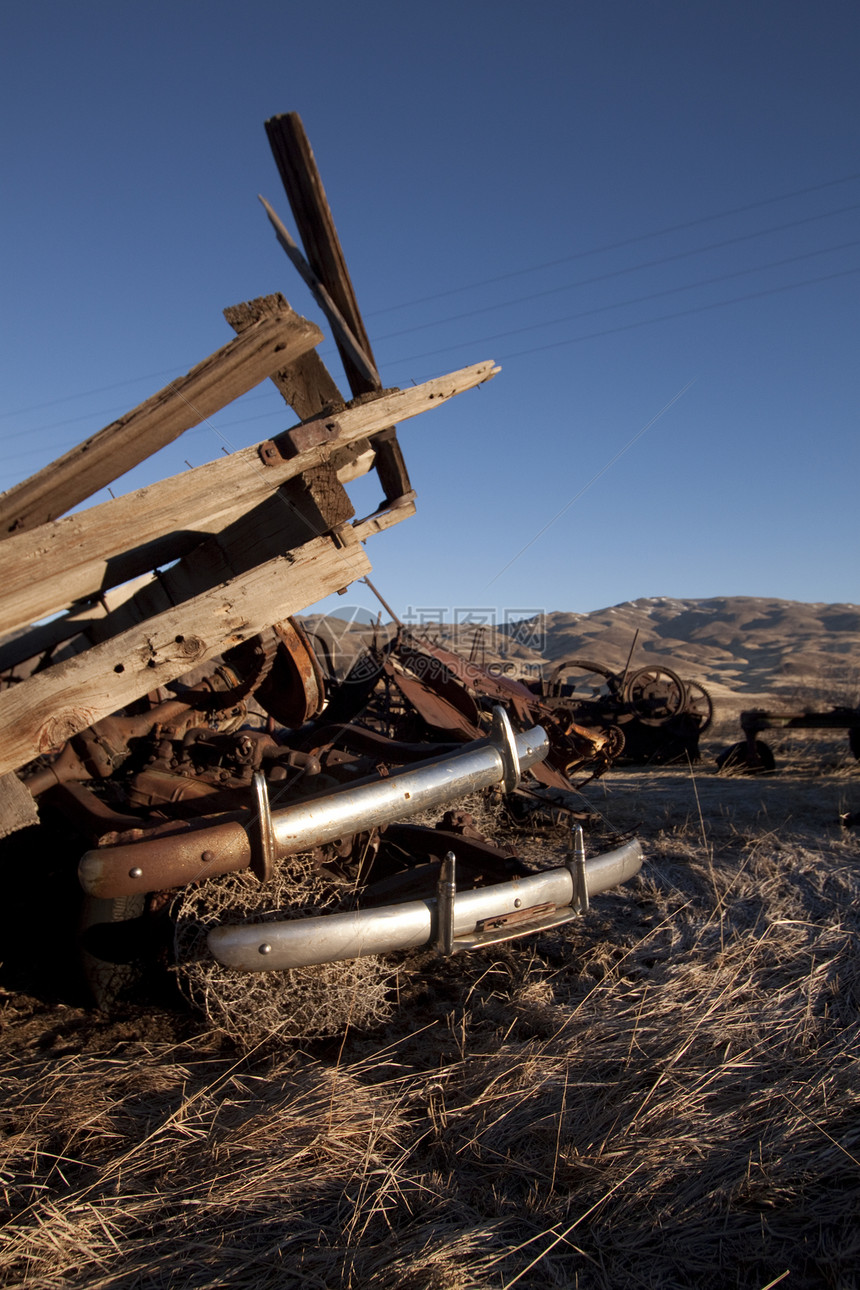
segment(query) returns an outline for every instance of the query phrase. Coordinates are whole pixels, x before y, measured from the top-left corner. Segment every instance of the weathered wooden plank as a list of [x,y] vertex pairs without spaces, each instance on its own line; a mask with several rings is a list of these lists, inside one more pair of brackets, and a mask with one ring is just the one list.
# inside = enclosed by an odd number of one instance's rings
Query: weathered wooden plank
[[149,581],[154,575],[149,573],[94,599],[80,601],[71,606],[68,612],[20,632],[10,634],[0,640],[0,673],[12,673],[8,680],[14,684],[32,673],[39,666],[46,666],[51,657],[63,657],[68,652],[80,652],[78,648],[69,649],[68,644],[73,638],[87,635],[94,623],[104,618]]
[[416,513],[415,494],[411,493],[397,499],[393,502],[382,506],[377,511],[357,522],[352,527],[353,534],[363,543],[367,538],[387,529]]
[[149,617],[181,604],[211,588],[247,572],[255,566],[344,525],[355,514],[352,504],[327,462],[290,481],[251,510],[244,513],[181,560],[158,575],[105,618],[94,622],[88,634],[92,641],[102,641]]
[[353,540],[341,549],[328,537],[311,541],[299,550],[277,557],[236,578],[64,662],[56,664],[0,694],[0,725],[5,733],[0,750],[0,776],[39,755],[54,750],[78,732],[143,695],[184,675],[195,665],[249,638],[279,619],[294,614],[367,573],[371,566],[360,544]]
[[[285,482],[325,462],[332,453],[365,438],[395,421],[404,421],[490,379],[499,369],[487,362],[347,408],[334,419],[338,434],[285,460],[278,452],[261,457],[266,445],[256,445],[123,496],[24,533],[9,536],[3,544],[3,577],[0,581],[0,623],[8,633],[189,552],[207,538],[265,499]],[[322,433],[333,420],[323,416],[303,423],[302,431]]]
[[[321,413],[334,414],[345,406],[339,389],[316,351],[311,350],[294,361],[290,366],[275,373],[270,378],[285,400],[302,420]],[[226,320],[238,334],[242,334],[253,323],[288,304],[279,292],[226,308],[223,312]],[[375,454],[368,441],[360,439],[350,448],[331,455],[340,483],[346,483],[367,473],[374,464]]]
[[35,802],[27,788],[13,773],[0,776],[0,838],[6,837],[17,831],[38,824],[39,817]]
[[125,416],[105,427],[39,472],[0,495],[0,535],[16,533],[36,527],[68,511],[167,444],[250,389],[286,363],[316,346],[323,339],[320,329],[288,308],[259,322]]
[[[283,183],[309,264],[326,288],[367,358],[376,366],[369,338],[360,313],[355,293],[317,165],[299,114],[293,112],[276,116],[264,122],[268,140]],[[378,388],[351,361],[347,352],[338,345],[348,381],[354,394],[365,392]]]
[[[287,403],[302,420],[324,412],[331,413],[344,406],[343,398],[336,384],[316,351],[312,349],[272,374],[271,379]],[[276,293],[226,308],[223,312],[227,323],[240,335],[255,323],[289,307],[282,294]]]
[[[329,294],[373,368],[377,366],[362,318],[332,215],[313,153],[298,113],[287,113],[266,121],[267,136],[284,185],[309,264]],[[411,492],[411,483],[394,428],[390,427],[390,433],[375,438],[376,467],[386,498],[392,501]],[[353,361],[348,346],[334,335],[350,388],[355,395],[379,388],[381,384]]]

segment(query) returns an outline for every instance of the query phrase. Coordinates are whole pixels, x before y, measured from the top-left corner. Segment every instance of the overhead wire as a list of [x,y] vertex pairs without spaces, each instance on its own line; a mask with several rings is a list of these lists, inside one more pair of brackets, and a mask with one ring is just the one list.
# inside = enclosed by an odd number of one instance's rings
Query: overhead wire
[[[685,291],[692,290],[794,263],[811,258],[860,245],[860,238],[830,247],[823,248],[744,269],[738,270],[616,302],[593,307],[589,309],[475,338],[442,348],[401,359],[391,359],[392,362],[413,362],[457,349],[466,344],[472,345],[483,344],[547,327],[560,325],[581,318],[650,301]],[[754,294],[764,295],[781,290],[838,277],[840,273],[807,280],[787,287],[780,286]],[[625,330],[626,326],[589,334],[593,336],[611,334],[616,330]],[[754,297],[745,295],[721,303],[727,304],[739,302]],[[854,270],[848,269],[843,272],[850,275]],[[642,321],[657,321],[661,318]],[[702,309],[711,306],[703,304]]]
[[[565,284],[561,284],[494,304],[446,316],[433,322],[419,324],[377,337],[375,344],[404,335],[487,313],[492,313],[550,295],[621,277],[627,274],[716,250],[764,236],[769,236],[827,218],[831,218],[860,208],[860,202],[848,205],[736,236],[687,250],[660,257]],[[701,217],[665,228],[571,254],[556,260],[510,272],[434,295],[412,303],[420,303],[469,290],[509,278],[525,275],[602,252],[616,249],[720,219],[850,182],[860,177],[860,174],[854,174],[765,199]],[[843,249],[853,243],[845,243],[838,247],[822,249],[747,269],[735,271],[696,283],[670,288],[626,301],[606,304],[549,322],[527,325],[468,342],[477,344],[558,323],[652,299],[705,285],[784,264],[831,250]],[[15,413],[0,413],[0,417],[18,416],[95,394],[121,388],[140,381],[168,374],[174,375],[178,369],[173,368],[96,388],[92,391],[69,395],[19,410]],[[108,416],[116,410],[112,407],[101,412],[90,412],[28,430],[28,435],[40,434],[83,421],[92,421],[101,416]],[[391,360],[396,363],[415,362],[460,348],[467,342],[448,346],[404,358]],[[555,342],[547,347],[556,347],[560,344],[611,334],[617,330],[627,330],[632,326],[642,326],[650,322],[660,322],[660,317],[617,328],[606,329],[566,342]],[[727,305],[770,293],[762,292],[718,303]],[[374,316],[408,306],[405,304],[387,307],[366,316]],[[0,436],[0,440],[18,437],[18,430]],[[696,312],[716,305],[703,305],[683,313]],[[826,281],[838,274],[808,281]],[[807,283],[789,284],[787,290]],[[683,315],[673,314],[664,316],[669,318]],[[517,355],[534,352],[530,349]],[[248,395],[252,399],[261,395]]]
[[499,361],[527,355],[637,328],[731,305],[782,293],[806,286],[834,280],[860,273],[860,265],[845,270],[767,289],[722,301],[713,302],[653,318],[646,319],[588,334],[505,355],[501,355]]
[[[850,248],[858,244],[856,240],[846,242],[755,265],[745,269],[733,271],[620,301],[612,302],[540,322],[498,332],[411,355],[406,358],[393,358],[392,363],[414,362],[457,350],[467,344],[481,344],[549,326],[559,325],[579,318],[626,307],[687,290],[691,290],[778,267],[783,266],[816,256]],[[539,296],[594,283],[610,277],[618,277],[640,268],[647,267],[686,257],[729,244],[734,241],[749,240],[754,237],[796,226],[796,224],[811,222],[806,219],[745,235],[740,238],[712,244],[689,252],[681,253],[655,261],[633,266],[593,278],[538,293],[460,315],[455,315],[432,324],[422,324],[413,328],[401,330],[376,339],[377,344],[406,334],[460,319],[499,310]],[[58,429],[84,421],[92,421],[100,417],[115,414],[121,415],[125,408],[114,405],[109,408],[82,414],[56,422],[51,422],[39,427],[29,429],[28,434],[33,435]],[[860,207],[859,203],[832,212],[828,212],[810,219],[824,218],[830,215],[843,213]],[[249,392],[245,397],[246,401],[264,398],[265,394]],[[615,328],[592,333],[588,337],[612,334]],[[17,437],[17,432],[0,435],[0,440]],[[749,297],[741,296],[726,302],[741,301]],[[31,455],[38,450],[34,449],[20,456]]]
[[651,232],[615,241],[552,260],[490,277],[396,305],[387,306],[365,314],[367,318],[435,300],[530,273],[550,268],[595,254],[618,249],[646,240],[686,230],[696,226],[816,192],[860,179],[860,173],[853,173],[847,176],[794,190],[740,206],[696,218]]
[[854,203],[835,210],[778,225],[688,250],[657,258],[620,269],[612,270],[567,284],[560,284],[502,302],[446,317],[435,322],[423,323],[375,338],[376,342],[407,334],[520,304],[564,291],[595,284],[648,268],[655,267],[764,236],[798,227],[821,219],[828,218],[860,209],[860,203]]

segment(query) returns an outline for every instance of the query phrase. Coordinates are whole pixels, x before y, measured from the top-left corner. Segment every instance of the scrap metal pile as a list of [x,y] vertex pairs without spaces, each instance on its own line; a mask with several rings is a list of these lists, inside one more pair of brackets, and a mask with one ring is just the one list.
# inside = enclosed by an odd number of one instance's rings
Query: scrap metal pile
[[[578,843],[565,864],[541,871],[481,836],[457,801],[490,788],[508,794],[529,774],[538,785],[566,788],[573,771],[603,769],[610,760],[613,731],[581,727],[570,709],[406,634],[363,658],[342,681],[331,676],[294,615],[369,573],[365,541],[414,513],[414,496],[394,426],[492,378],[499,369],[486,361],[402,392],[382,387],[311,150],[298,117],[293,113],[265,123],[304,248],[304,256],[270,206],[266,208],[279,240],[331,325],[353,398],[345,400],[314,350],[323,333],[275,294],[224,310],[237,337],[171,385],[0,498],[5,577],[0,588],[0,707],[5,735],[0,757],[0,835],[11,835],[45,817],[60,818],[84,894],[82,953],[95,991],[104,995],[104,964],[126,965],[150,952],[177,891],[247,871],[265,892],[288,858],[301,852],[340,894],[337,911],[310,917],[301,899],[282,901],[248,921],[213,925],[205,949],[216,962],[241,972],[282,970],[435,944],[444,954],[565,922],[587,907],[589,896],[634,875],[642,860],[636,840],[589,860]],[[267,377],[300,420],[276,437],[123,496],[68,514],[139,462]],[[384,496],[374,513],[358,520],[344,485],[373,469]],[[433,828],[403,821],[448,808]]]
[[582,726],[601,733],[606,741],[604,753],[614,761],[623,760],[640,763],[663,763],[680,759],[698,760],[700,736],[712,725],[713,703],[706,689],[696,681],[683,679],[673,670],[664,666],[625,667],[620,673],[586,659],[572,658],[558,663],[547,680],[535,686],[543,702],[559,713],[566,712]]

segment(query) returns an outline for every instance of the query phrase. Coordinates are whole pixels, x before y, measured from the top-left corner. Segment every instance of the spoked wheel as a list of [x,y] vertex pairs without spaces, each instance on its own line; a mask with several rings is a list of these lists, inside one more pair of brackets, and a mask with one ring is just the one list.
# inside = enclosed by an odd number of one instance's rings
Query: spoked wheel
[[605,751],[610,760],[618,758],[624,750],[626,741],[623,730],[618,725],[611,725],[604,731],[608,740]]
[[685,712],[699,718],[699,735],[703,734],[712,724],[713,716],[713,702],[707,690],[699,683],[687,680],[686,684],[687,696]]
[[661,724],[683,711],[687,698],[685,684],[675,672],[665,667],[643,667],[631,673],[625,682],[622,698],[632,707],[635,714],[643,723],[656,725]]

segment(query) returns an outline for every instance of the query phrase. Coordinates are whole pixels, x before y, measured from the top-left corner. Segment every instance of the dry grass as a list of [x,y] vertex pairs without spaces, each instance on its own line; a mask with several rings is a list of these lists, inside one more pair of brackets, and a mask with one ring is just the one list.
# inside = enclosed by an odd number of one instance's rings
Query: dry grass
[[628,889],[599,898],[589,916],[550,936],[478,956],[400,966],[399,1009],[383,1030],[356,1032],[326,1046],[228,1053],[205,1031],[177,1043],[138,1039],[52,1057],[25,1047],[13,1051],[2,1076],[4,1109],[0,1167],[7,1219],[0,1247],[0,1279],[9,1288],[378,1287],[382,1290],[532,1287],[835,1287],[857,1286],[860,1263],[860,1033],[860,839],[839,829],[836,807],[860,805],[857,772],[844,766],[758,781],[720,780],[709,772],[625,772],[586,789],[589,800],[619,830],[640,819],[648,866]]

